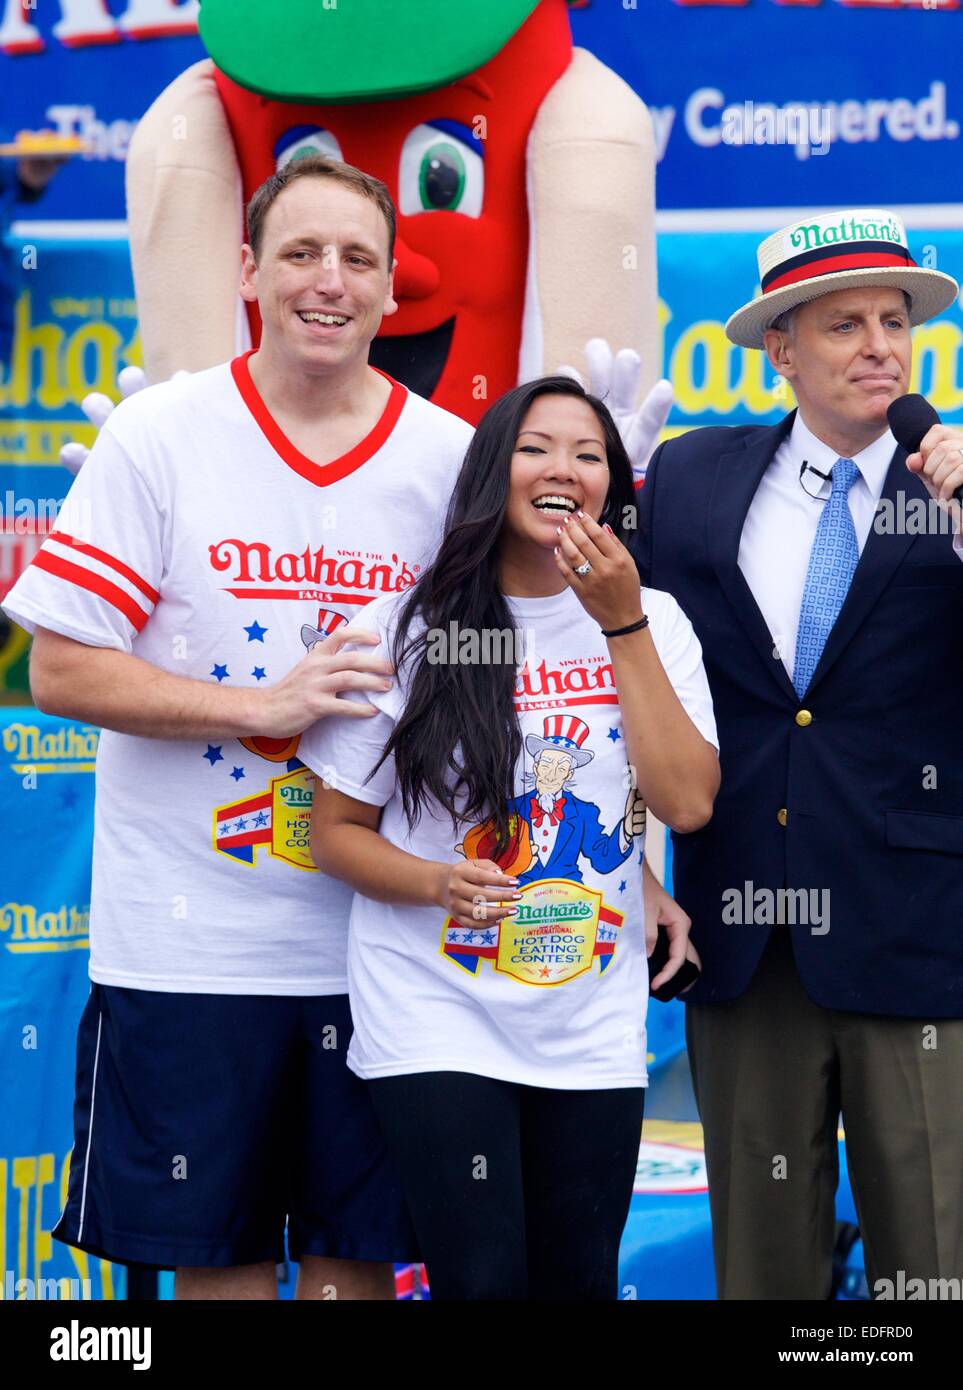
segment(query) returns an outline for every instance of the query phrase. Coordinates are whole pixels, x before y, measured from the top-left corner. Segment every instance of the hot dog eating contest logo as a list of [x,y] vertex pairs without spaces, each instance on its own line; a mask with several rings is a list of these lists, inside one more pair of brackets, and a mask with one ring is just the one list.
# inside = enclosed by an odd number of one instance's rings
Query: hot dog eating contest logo
[[600,976],[613,960],[624,915],[605,902],[601,892],[584,884],[581,865],[585,861],[600,875],[613,874],[633,853],[635,839],[644,833],[645,813],[641,796],[630,786],[622,817],[611,830],[604,829],[599,806],[574,794],[575,772],[595,758],[587,744],[591,728],[581,719],[567,712],[544,717],[542,734],[527,734],[524,746],[532,758],[532,768],[523,775],[528,788],[508,803],[510,840],[504,850],[495,858],[496,833],[492,819],[470,829],[456,849],[470,859],[492,859],[507,873],[518,878],[520,896],[515,917],[467,928],[448,917],[442,928],[441,953],[454,964],[476,976],[487,959],[496,971],[527,985],[558,986],[590,971],[597,960]]

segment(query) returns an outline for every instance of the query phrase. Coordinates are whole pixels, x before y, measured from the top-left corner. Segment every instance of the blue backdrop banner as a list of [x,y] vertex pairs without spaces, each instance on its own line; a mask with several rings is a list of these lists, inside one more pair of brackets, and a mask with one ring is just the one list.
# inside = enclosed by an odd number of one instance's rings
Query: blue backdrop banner
[[52,1240],[50,1233],[59,1216],[66,1195],[71,1147],[75,1043],[78,1022],[88,995],[90,865],[97,730],[28,709],[6,709],[0,712],[0,821],[4,828],[0,881],[0,1054],[4,1058],[0,1131],[0,1296],[6,1299],[123,1297],[123,1270]]
[[[958,154],[963,102],[956,76],[963,38],[960,0],[580,0],[572,0],[573,38],[617,71],[651,106],[660,158],[659,208],[852,205],[961,202]],[[176,75],[205,54],[196,32],[197,0],[44,0],[43,5],[0,0],[0,57],[4,79],[0,123],[10,128],[46,126],[84,138],[90,151],[60,175],[41,207],[42,217],[123,218],[123,162],[133,127],[151,102]],[[300,40],[285,27],[283,0],[263,0],[278,10],[278,46]]]

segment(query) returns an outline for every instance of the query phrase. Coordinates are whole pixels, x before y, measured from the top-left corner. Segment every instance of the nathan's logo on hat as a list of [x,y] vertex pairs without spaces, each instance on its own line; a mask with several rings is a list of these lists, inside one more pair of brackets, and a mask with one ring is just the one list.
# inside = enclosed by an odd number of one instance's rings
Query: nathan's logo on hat
[[907,250],[905,233],[902,223],[894,216],[884,214],[876,221],[871,213],[864,222],[854,214],[819,218],[787,228],[783,235],[788,254],[800,250],[807,251],[846,242],[895,242]]
[[762,295],[732,315],[725,328],[730,340],[744,346],[763,348],[765,333],[782,314],[803,303],[844,288],[891,288],[904,291],[910,298],[910,323],[916,326],[948,308],[960,290],[951,276],[917,266],[909,251],[905,230],[901,220],[890,212],[870,209],[822,214],[803,219],[769,236],[758,249],[759,279]]

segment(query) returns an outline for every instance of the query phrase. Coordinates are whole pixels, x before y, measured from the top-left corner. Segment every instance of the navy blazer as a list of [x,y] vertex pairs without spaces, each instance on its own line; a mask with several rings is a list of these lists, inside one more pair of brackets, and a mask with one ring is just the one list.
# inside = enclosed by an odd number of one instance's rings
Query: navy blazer
[[[742,525],[763,473],[792,426],[793,413],[776,427],[713,427],[694,430],[659,446],[641,490],[639,526],[634,545],[642,583],[671,593],[687,613],[702,645],[719,733],[722,782],[712,821],[696,833],[673,836],[675,895],[694,921],[692,938],[703,960],[703,977],[686,998],[696,1003],[729,1001],[745,991],[767,942],[780,889],[807,890],[782,899],[783,918],[790,922],[798,970],[809,996],[821,1006],[863,1013],[928,1018],[963,1017],[963,566],[948,534],[884,534],[871,529],[845,602],[803,700],[795,691],[737,561]],[[929,497],[899,448],[890,463],[882,499]]]

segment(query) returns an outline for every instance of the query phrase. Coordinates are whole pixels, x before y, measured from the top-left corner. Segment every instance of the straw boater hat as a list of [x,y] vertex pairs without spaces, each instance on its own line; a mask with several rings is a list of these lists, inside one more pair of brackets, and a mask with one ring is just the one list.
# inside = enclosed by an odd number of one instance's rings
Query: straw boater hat
[[731,341],[744,347],[763,348],[765,332],[782,313],[820,296],[849,287],[897,288],[910,295],[910,324],[915,326],[936,316],[953,303],[961,288],[951,276],[935,270],[918,267],[910,255],[903,222],[892,213],[876,209],[861,209],[807,217],[778,231],[761,243],[757,255],[762,295],[730,316],[725,331]]

